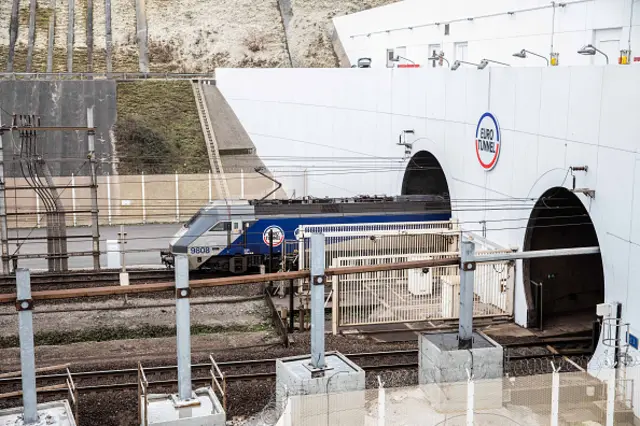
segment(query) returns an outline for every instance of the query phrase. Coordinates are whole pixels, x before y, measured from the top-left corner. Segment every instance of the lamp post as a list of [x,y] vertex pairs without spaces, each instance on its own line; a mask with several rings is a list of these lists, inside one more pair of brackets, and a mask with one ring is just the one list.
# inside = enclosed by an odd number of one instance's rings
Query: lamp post
[[482,69],[485,67],[481,67],[481,64],[478,64],[470,62],[458,60],[456,60],[451,66],[451,70],[457,70],[461,65],[462,64],[471,65],[477,67],[478,69]]
[[489,59],[482,59],[481,63],[479,64],[478,69],[483,69],[487,67],[489,63],[493,63],[501,65],[508,67],[511,67],[511,65],[507,63],[502,62]]
[[544,56],[528,50],[524,49],[523,49],[519,52],[517,52],[513,54],[514,57],[521,58],[527,58],[527,54],[528,54],[539,57],[545,60],[548,67],[549,65],[549,60]]
[[593,56],[597,53],[596,52],[601,54],[605,57],[606,63],[607,64],[609,64],[609,60],[608,55],[605,54],[605,53],[598,49],[594,46],[590,44],[587,44],[577,51],[578,54],[589,56]]

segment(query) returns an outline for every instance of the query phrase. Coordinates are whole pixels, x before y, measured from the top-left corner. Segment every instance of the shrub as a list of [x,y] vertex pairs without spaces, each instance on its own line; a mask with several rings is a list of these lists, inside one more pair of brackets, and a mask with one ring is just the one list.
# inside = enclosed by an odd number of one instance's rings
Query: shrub
[[143,123],[139,118],[132,117],[118,120],[115,127],[116,145],[116,149],[119,159],[119,164],[118,168],[120,174],[140,174],[143,172],[149,174],[155,174],[172,173],[172,168],[170,163],[171,155],[171,151],[168,145],[166,138]]

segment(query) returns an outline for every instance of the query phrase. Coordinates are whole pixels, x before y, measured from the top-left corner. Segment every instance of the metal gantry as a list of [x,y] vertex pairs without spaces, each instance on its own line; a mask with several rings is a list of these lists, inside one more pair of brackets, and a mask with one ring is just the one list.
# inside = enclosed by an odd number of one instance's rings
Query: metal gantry
[[[11,125],[3,125],[0,120],[0,241],[2,248],[2,259],[3,273],[8,275],[11,271],[10,261],[13,260],[15,270],[19,258],[44,257],[41,255],[9,253],[9,241],[13,239],[19,242],[20,238],[9,238],[7,219],[9,215],[39,214],[39,212],[8,212],[6,198],[6,190],[33,190],[36,194],[38,202],[42,202],[46,210],[47,224],[47,256],[50,271],[68,271],[68,257],[75,255],[79,256],[92,255],[94,269],[100,270],[100,262],[97,187],[97,161],[95,153],[93,107],[88,107],[87,112],[87,126],[41,126],[37,116],[29,115],[14,115]],[[89,187],[91,191],[91,210],[85,211],[72,209],[71,213],[92,213],[92,252],[68,253],[67,243],[65,211],[58,192],[58,188],[68,188],[69,186],[59,186],[55,184],[47,163],[39,152],[37,142],[37,134],[41,131],[87,131],[88,152],[87,156],[90,167],[91,185],[70,185],[74,187]],[[25,186],[6,187],[5,166],[3,147],[3,134],[9,132],[20,132],[20,154],[17,158],[20,170],[27,183]],[[28,237],[33,240],[40,237]]]

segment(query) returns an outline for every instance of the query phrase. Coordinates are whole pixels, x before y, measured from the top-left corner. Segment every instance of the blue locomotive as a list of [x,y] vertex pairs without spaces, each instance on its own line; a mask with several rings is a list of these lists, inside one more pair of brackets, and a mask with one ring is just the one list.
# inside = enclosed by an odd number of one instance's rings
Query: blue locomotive
[[280,265],[284,242],[295,240],[297,228],[302,225],[323,224],[352,224],[431,221],[449,220],[451,216],[449,199],[438,196],[414,196],[382,197],[361,197],[341,199],[264,200],[216,200],[203,207],[181,227],[172,240],[169,251],[161,252],[162,261],[168,267],[172,267],[175,253],[188,255],[190,270],[207,270],[239,274],[259,271],[261,265],[266,265],[271,258],[272,266]]

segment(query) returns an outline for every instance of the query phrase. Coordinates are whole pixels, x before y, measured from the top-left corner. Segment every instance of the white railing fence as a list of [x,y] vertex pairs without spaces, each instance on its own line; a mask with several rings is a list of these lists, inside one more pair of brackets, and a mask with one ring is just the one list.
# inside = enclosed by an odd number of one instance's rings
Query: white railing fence
[[[459,303],[460,282],[458,265],[430,268],[364,273],[332,277],[332,288],[334,293],[332,309],[333,315],[333,333],[337,333],[339,327],[375,324],[397,323],[455,319],[459,317]],[[477,264],[474,283],[474,317],[512,316],[514,277],[513,265],[509,262]],[[431,259],[440,259],[459,256],[459,252],[444,252],[442,253],[418,253],[399,255],[348,257],[341,257],[333,259],[332,267],[342,267],[372,265]]]

